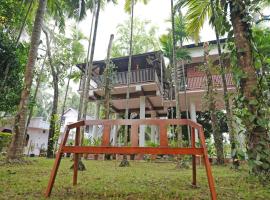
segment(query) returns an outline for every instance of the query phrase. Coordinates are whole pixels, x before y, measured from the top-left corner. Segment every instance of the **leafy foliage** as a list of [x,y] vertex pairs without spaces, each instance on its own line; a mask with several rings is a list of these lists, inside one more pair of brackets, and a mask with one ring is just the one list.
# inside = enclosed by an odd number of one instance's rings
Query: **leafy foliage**
[[[269,89],[269,52],[270,48],[268,44],[270,41],[270,32],[268,28],[265,29],[253,28],[250,37],[252,42],[254,65],[256,69],[257,73],[257,83],[253,87],[251,92],[255,95],[256,98],[249,100],[239,92],[235,99],[235,107],[234,112],[236,116],[240,119],[245,128],[244,132],[249,139],[248,144],[252,146],[253,138],[253,130],[262,130],[266,131],[266,137],[264,134],[260,134],[258,140],[259,138],[258,144],[252,148],[248,148],[249,164],[253,172],[263,179],[262,183],[266,181],[266,179],[270,180],[269,172],[270,166],[270,153],[268,145],[270,142],[269,138],[270,122],[270,112],[269,108],[270,104],[269,97],[270,92]],[[239,91],[241,91],[241,81],[247,77],[246,72],[239,68],[237,61],[237,55],[235,45],[229,42],[228,47],[231,51],[231,63],[233,66],[233,73],[236,85]],[[251,107],[256,110],[256,113],[252,113],[249,108]]]
[[0,152],[1,152],[3,148],[8,146],[11,141],[12,137],[12,134],[8,133],[0,132]]
[[20,44],[16,47],[15,43],[7,34],[0,30],[0,74],[2,75],[1,79],[0,96],[0,111],[11,113],[15,111],[20,99],[20,94],[23,87],[23,79],[24,67],[26,64],[27,54],[28,48],[26,44]]
[[[133,54],[137,54],[144,53],[146,52],[159,50],[159,45],[158,41],[156,37],[157,28],[152,26],[148,29],[146,28],[150,25],[150,21],[141,21],[137,18],[134,19],[133,34]],[[119,24],[117,27],[117,37],[113,44],[112,49],[112,57],[114,57],[127,56],[129,52],[130,28],[130,20],[126,20],[123,24]]]

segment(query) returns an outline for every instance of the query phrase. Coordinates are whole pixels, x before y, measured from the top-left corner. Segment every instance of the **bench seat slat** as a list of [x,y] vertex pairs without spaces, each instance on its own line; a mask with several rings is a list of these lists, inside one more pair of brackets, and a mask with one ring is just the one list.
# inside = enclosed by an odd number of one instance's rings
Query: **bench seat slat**
[[186,155],[184,154],[191,155],[203,155],[203,149],[201,148],[180,148],[160,147],[103,147],[83,146],[78,147],[70,146],[66,146],[62,148],[62,153],[79,153],[100,154],[108,154],[106,153],[115,154],[173,154],[171,155],[179,154]]

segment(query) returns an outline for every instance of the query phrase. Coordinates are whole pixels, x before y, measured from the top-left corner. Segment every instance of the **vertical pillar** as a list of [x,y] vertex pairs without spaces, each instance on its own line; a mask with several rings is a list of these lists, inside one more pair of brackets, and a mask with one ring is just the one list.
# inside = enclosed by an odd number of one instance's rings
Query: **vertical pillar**
[[[152,143],[156,143],[156,126],[155,125],[151,125],[151,141]],[[157,112],[153,111],[151,113],[151,119],[157,118],[156,117],[156,113]]]
[[155,143],[158,144],[159,142],[159,137],[160,139],[159,135],[160,137],[160,131],[159,126],[156,126],[155,131],[156,129],[155,139]]
[[[112,144],[113,146],[117,146],[117,137],[118,129],[118,125],[114,125],[113,129],[112,138]],[[115,113],[115,119],[118,119],[119,118],[119,114],[117,113]]]
[[[196,106],[194,101],[190,100],[190,117],[192,121],[197,122],[196,117]],[[195,141],[198,142],[198,130],[195,130]]]
[[[139,145],[140,147],[144,147],[145,143],[145,125],[140,125],[139,141]],[[140,119],[145,119],[145,96],[140,96]]]
[[[100,103],[99,100],[98,102],[97,100],[95,106],[94,119],[97,120],[99,119]],[[98,127],[99,126],[95,125],[93,127],[93,139],[97,139]]]

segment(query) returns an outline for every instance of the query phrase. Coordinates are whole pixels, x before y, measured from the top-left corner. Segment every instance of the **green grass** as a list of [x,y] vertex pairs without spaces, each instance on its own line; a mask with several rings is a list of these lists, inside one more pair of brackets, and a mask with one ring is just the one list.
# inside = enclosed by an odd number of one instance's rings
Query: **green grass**
[[[79,172],[78,185],[74,187],[72,185],[72,170],[69,169],[72,163],[69,159],[63,159],[61,163],[55,184],[51,195],[51,199],[129,199],[127,200],[141,199],[210,199],[205,170],[203,167],[198,167],[197,176],[198,184],[199,188],[191,188],[191,169],[175,169],[175,164],[171,163],[165,163],[131,162],[131,167],[125,168],[118,168],[119,161],[84,161],[88,171]],[[44,199],[44,193],[53,163],[53,160],[49,160],[44,158],[34,158],[33,164],[12,166],[6,165],[0,167],[0,199]],[[218,195],[218,199],[270,199],[270,186],[264,187],[259,184],[254,177],[249,177],[247,169],[242,169],[239,171],[231,170],[228,166],[222,167],[213,166],[213,171]]]

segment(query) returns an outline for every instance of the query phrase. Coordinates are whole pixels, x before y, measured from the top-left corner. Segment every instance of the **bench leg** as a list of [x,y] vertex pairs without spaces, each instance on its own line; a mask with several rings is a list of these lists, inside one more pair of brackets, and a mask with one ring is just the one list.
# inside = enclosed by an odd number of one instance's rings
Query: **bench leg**
[[192,185],[195,186],[197,185],[196,180],[196,155],[192,155]]
[[45,193],[45,197],[49,197],[51,193],[55,180],[59,166],[61,161],[62,153],[61,154],[60,150],[56,157],[53,168],[51,172],[51,173],[48,185]]
[[[77,185],[78,168],[79,160],[79,155],[78,153],[74,153],[74,161],[73,172],[74,170],[73,177],[73,185]],[[75,147],[78,147],[80,142],[80,127],[78,127],[76,128],[75,143]]]

